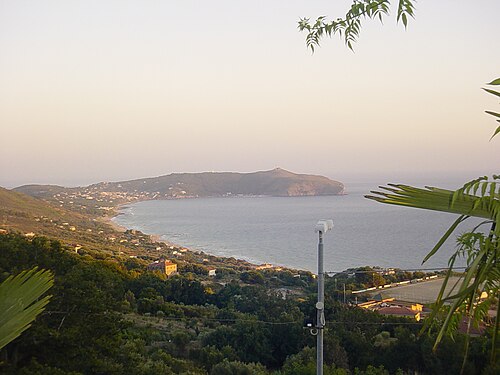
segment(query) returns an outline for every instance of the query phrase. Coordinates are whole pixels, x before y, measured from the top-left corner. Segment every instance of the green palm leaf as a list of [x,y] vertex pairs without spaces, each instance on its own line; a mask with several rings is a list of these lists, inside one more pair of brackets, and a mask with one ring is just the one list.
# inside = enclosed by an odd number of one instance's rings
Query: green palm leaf
[[[424,262],[434,255],[456,229],[460,223],[472,216],[488,220],[473,228],[475,229],[468,235],[473,236],[477,229],[485,223],[493,223],[490,232],[472,238],[483,240],[477,242],[474,251],[469,250],[467,270],[464,275],[460,287],[454,293],[444,296],[445,290],[453,270],[454,263],[460,252],[456,252],[450,259],[448,271],[444,280],[433,310],[423,329],[430,330],[434,322],[445,307],[445,302],[452,304],[448,309],[438,333],[434,348],[439,344],[445,334],[451,334],[454,320],[460,319],[464,315],[477,322],[481,319],[479,305],[479,297],[482,291],[488,292],[493,298],[497,296],[500,272],[498,266],[498,238],[500,234],[500,216],[499,185],[496,181],[498,176],[493,176],[493,181],[488,181],[487,177],[481,177],[466,184],[462,188],[455,191],[431,187],[419,188],[403,185],[397,185],[391,184],[387,187],[381,187],[382,191],[372,191],[372,195],[364,196],[381,203],[452,213],[460,215],[425,258]],[[492,345],[492,363],[496,358],[496,332]],[[498,327],[498,318],[494,324]]]
[[51,272],[46,270],[38,270],[36,267],[28,271],[24,271],[17,275],[8,277],[4,282],[0,284],[0,349],[16,338],[31,325],[37,315],[41,313],[49,301],[51,296],[46,296],[41,299],[40,298],[53,284],[53,276]]
[[496,220],[495,210],[498,209],[499,202],[496,200],[486,199],[489,197],[462,193],[457,197],[455,191],[431,187],[419,188],[398,184],[389,184],[389,187],[379,187],[387,192],[372,191],[372,195],[367,195],[364,197],[382,203],[438,211],[493,220]]

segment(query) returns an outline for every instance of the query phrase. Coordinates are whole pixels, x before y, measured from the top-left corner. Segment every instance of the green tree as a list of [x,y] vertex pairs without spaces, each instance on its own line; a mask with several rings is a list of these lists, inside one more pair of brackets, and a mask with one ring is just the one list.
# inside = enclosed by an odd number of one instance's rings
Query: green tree
[[[467,235],[459,239],[459,248],[449,261],[449,269],[431,315],[431,319],[427,319],[425,328],[431,331],[439,317],[443,319],[435,342],[434,351],[446,334],[452,334],[459,320],[465,318],[469,326],[476,324],[485,316],[488,305],[497,300],[497,312],[492,334],[492,344],[490,360],[493,366],[498,355],[497,343],[498,339],[500,305],[499,298],[500,270],[498,266],[498,247],[500,231],[500,176],[494,174],[490,180],[485,176],[469,182],[456,191],[429,187],[422,189],[404,185],[390,185],[384,188],[385,192],[376,192],[366,197],[383,203],[452,213],[460,215],[425,258],[424,263],[435,254],[463,221],[472,216],[487,220],[477,226]],[[345,17],[330,21],[323,16],[319,17],[312,24],[308,18],[302,18],[299,22],[299,30],[307,32],[306,45],[313,51],[324,36],[340,35],[351,50],[361,30],[361,21],[366,18],[379,18],[381,22],[384,16],[389,15],[390,0],[354,0]],[[468,267],[458,291],[447,295],[443,295],[455,262],[461,256],[466,258]],[[414,5],[412,0],[398,0],[397,20],[407,26],[408,17],[414,17]],[[489,302],[481,304],[479,300],[483,291],[489,293]],[[500,92],[491,88],[483,88],[490,94],[500,97]],[[485,111],[500,122],[500,113],[492,111]],[[467,340],[462,370],[466,363],[469,340]],[[500,78],[492,81],[488,85],[496,86],[500,84]],[[495,137],[500,131],[500,125],[495,130],[491,138]],[[483,230],[483,225],[491,225],[490,230]],[[446,303],[451,303],[451,307],[445,307]]]
[[261,272],[255,271],[246,271],[248,272],[243,272],[240,277],[241,281],[242,281],[249,284],[264,284],[265,280]]
[[389,371],[387,371],[384,367],[384,366],[375,367],[371,365],[369,365],[364,371],[360,370],[357,367],[354,372],[355,375],[389,375]]
[[[471,231],[458,238],[459,247],[449,260],[449,268],[438,296],[432,314],[426,323],[425,328],[430,330],[435,327],[435,321],[441,322],[434,349],[439,344],[445,334],[452,334],[461,320],[465,319],[469,328],[473,325],[477,325],[486,316],[489,305],[497,301],[497,313],[494,324],[490,361],[494,363],[498,355],[497,342],[498,338],[500,305],[498,302],[500,282],[499,253],[500,221],[500,176],[494,175],[491,180],[484,176],[469,182],[456,191],[430,187],[422,189],[409,186],[392,184],[384,188],[385,192],[375,192],[365,197],[383,203],[452,213],[460,215],[424,259],[423,264],[436,253],[462,222],[471,217],[485,219]],[[445,295],[445,291],[449,278],[452,274],[455,263],[459,258],[465,258],[467,263],[467,271],[462,277],[458,291],[454,290]],[[500,97],[500,93],[487,87],[486,92]],[[481,303],[482,293],[488,294],[487,302]],[[500,114],[492,111],[485,112],[499,119]],[[489,85],[500,85],[500,78],[489,83]],[[493,134],[492,138],[500,132],[500,125]],[[467,354],[469,340],[465,347]],[[490,226],[485,231],[484,226]]]
[[238,358],[233,348],[226,346],[219,350],[214,346],[206,346],[197,351],[196,356],[198,361],[209,373],[213,366],[221,362],[225,359],[230,361],[234,361]]
[[216,365],[212,368],[211,375],[265,375],[269,373],[266,370],[262,365],[253,363],[249,364],[237,361],[232,361],[224,360],[224,361]]
[[182,276],[175,276],[166,282],[167,288],[166,294],[164,296],[167,300],[190,305],[195,304],[201,305],[205,303],[207,299],[203,285],[198,281],[194,280],[190,280]]
[[[350,8],[346,13],[344,17],[333,20],[328,20],[326,16],[320,16],[312,23],[309,18],[301,18],[298,24],[299,31],[307,31],[306,41],[306,45],[314,52],[315,47],[319,46],[321,39],[326,36],[330,37],[336,34],[342,37],[348,48],[353,49],[353,45],[359,35],[362,25],[361,21],[366,18],[373,19],[379,19],[381,23],[384,16],[388,16],[390,12],[391,0],[354,0]],[[401,21],[406,28],[410,17],[414,17],[414,0],[397,0],[397,22]]]
[[366,266],[360,268],[356,271],[355,276],[357,282],[366,286],[376,286],[383,285],[387,282],[382,275],[371,267]]
[[[312,375],[316,374],[316,350],[313,348],[305,347],[298,353],[287,358],[287,359],[283,366],[281,373],[284,375]],[[325,375],[346,375],[348,372],[344,369],[336,369],[334,365],[326,365],[323,370]]]

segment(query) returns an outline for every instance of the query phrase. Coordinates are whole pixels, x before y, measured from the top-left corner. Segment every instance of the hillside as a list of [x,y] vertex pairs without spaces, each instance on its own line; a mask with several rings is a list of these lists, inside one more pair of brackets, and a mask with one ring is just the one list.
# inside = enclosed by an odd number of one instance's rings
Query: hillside
[[101,191],[142,192],[156,195],[156,198],[163,197],[171,197],[194,196],[200,197],[211,196],[250,195],[285,196],[324,195],[334,195],[341,194],[344,188],[343,184],[321,176],[297,174],[278,168],[273,170],[250,173],[217,173],[213,172],[172,174],[159,177],[112,183],[103,183],[91,186]]
[[[0,233],[6,232],[19,232],[29,237],[41,235],[59,239],[62,243],[80,251],[82,253],[97,253],[126,256],[132,254],[150,254],[154,259],[159,252],[155,250],[160,246],[162,252],[167,248],[165,244],[156,244],[149,236],[137,231],[118,231],[104,220],[88,213],[83,210],[79,212],[68,210],[62,202],[54,199],[46,201],[41,199],[32,197],[22,193],[5,189],[0,187]],[[58,188],[56,192],[62,192],[65,188]]]
[[[36,219],[36,222],[45,221],[59,222],[90,223],[92,220],[85,216],[65,209],[62,204],[58,205],[16,191],[10,190],[0,187],[0,224],[4,227],[13,226],[14,223],[19,223],[25,220],[29,222],[26,226],[26,230],[32,228],[32,221]],[[22,225],[16,229],[23,230]]]
[[344,185],[340,182],[321,176],[301,174],[297,174],[277,168],[273,170],[250,173],[213,172],[197,173],[175,173],[158,177],[116,182],[104,182],[80,188],[65,188],[58,186],[36,185],[28,185],[19,187],[14,190],[39,198],[64,204],[67,208],[87,211],[91,210],[97,213],[110,210],[118,204],[133,201],[151,199],[162,199],[204,197],[251,196],[299,196],[338,195],[344,193]]
[[109,225],[108,219],[116,214],[118,205],[145,200],[208,197],[257,196],[306,196],[343,194],[345,188],[342,183],[320,176],[293,173],[279,168],[273,170],[250,173],[216,173],[212,172],[198,173],[176,173],[158,177],[117,182],[105,182],[83,187],[67,188],[54,185],[25,185],[12,190],[0,189],[0,229],[17,231],[60,238],[67,244],[73,244],[87,248],[94,248],[109,254],[146,254],[153,256],[165,250],[144,234],[119,231]]
[[66,209],[64,204],[52,200],[46,201],[18,192],[5,189],[0,187],[0,235],[8,232],[24,234],[28,239],[37,236],[46,236],[60,240],[65,245],[81,254],[87,254],[100,258],[107,256],[117,259],[126,259],[139,257],[146,261],[156,260],[161,256],[173,258],[176,253],[181,253],[182,257],[177,262],[181,268],[188,264],[200,264],[203,271],[206,267],[216,267],[220,270],[227,269],[251,269],[251,263],[234,259],[220,258],[201,253],[187,252],[178,247],[159,242],[154,237],[135,230],[117,230],[107,219],[84,212],[76,212]]
[[[30,237],[36,235],[43,235],[60,239],[64,244],[86,249],[92,249],[111,254],[125,253],[137,252],[135,244],[117,243],[120,238],[126,238],[127,234],[118,231],[102,220],[85,212],[77,212],[66,209],[62,203],[35,198],[19,192],[0,188],[0,233],[5,231],[22,233]],[[151,243],[149,236],[141,235],[142,244],[147,245]]]

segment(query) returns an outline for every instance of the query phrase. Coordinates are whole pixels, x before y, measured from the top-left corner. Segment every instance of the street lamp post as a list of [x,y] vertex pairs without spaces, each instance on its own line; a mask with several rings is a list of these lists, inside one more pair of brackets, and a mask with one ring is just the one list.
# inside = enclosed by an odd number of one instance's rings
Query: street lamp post
[[333,229],[333,220],[321,220],[316,224],[315,231],[319,233],[318,252],[318,300],[316,304],[317,314],[316,326],[317,330],[317,375],[323,375],[323,336],[325,323],[324,310],[324,277],[323,254],[323,235],[329,230]]

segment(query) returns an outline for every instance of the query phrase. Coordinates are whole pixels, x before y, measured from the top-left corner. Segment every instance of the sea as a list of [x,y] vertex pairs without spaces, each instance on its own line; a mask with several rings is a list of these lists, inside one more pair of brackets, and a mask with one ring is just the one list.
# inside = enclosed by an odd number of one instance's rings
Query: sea
[[[421,269],[447,267],[449,257],[456,251],[456,237],[450,238],[438,252],[422,266],[422,260],[458,216],[452,214],[383,204],[366,199],[364,195],[374,188],[373,184],[362,183],[346,185],[348,194],[337,196],[198,198],[190,199],[144,201],[122,207],[120,214],[112,220],[128,229],[136,229],[148,234],[158,235],[161,239],[196,251],[200,250],[209,254],[246,260],[256,264],[264,263],[317,272],[317,258],[318,235],[314,230],[317,220],[332,219],[335,227],[324,236],[324,271],[336,272],[355,267],[366,266],[394,267],[404,269]],[[478,222],[462,223],[457,232],[462,233],[471,228]],[[463,266],[464,260],[457,264]]]

